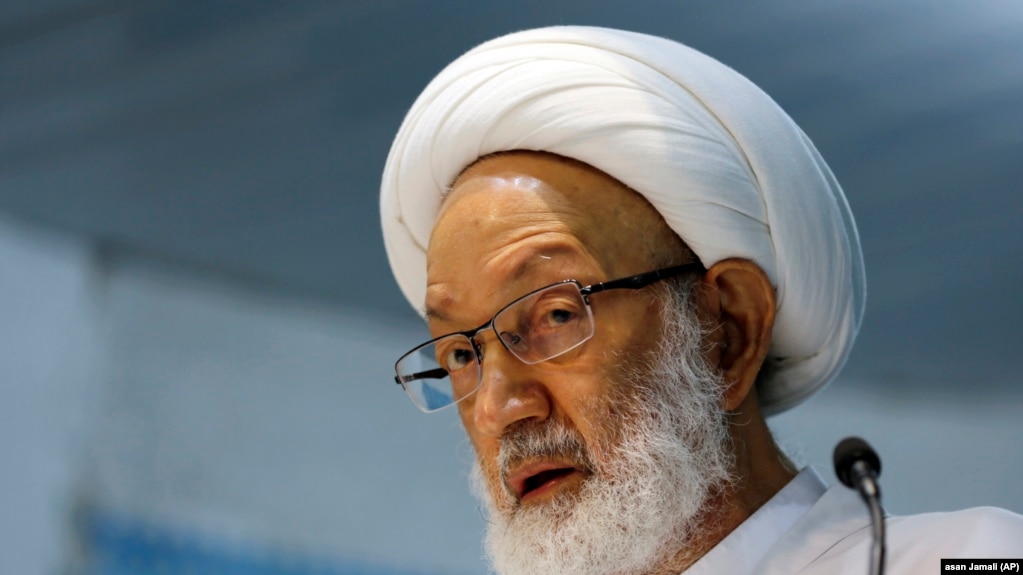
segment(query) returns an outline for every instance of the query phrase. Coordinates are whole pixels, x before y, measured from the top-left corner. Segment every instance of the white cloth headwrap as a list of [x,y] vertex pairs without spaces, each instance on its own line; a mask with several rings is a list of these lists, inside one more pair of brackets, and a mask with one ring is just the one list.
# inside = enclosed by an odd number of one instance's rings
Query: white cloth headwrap
[[408,112],[390,151],[382,179],[381,204],[384,238],[392,269],[406,297],[422,314],[426,284],[426,248],[444,194],[459,173],[481,156],[504,150],[541,150],[576,159],[601,169],[644,196],[707,267],[726,258],[746,258],[760,265],[776,287],[778,307],[772,345],[758,391],[766,413],[776,413],[799,403],[834,377],[845,362],[862,319],[866,290],[861,251],[853,218],[839,184],[808,138],[773,100],[740,74],[702,53],[663,38],[608,29],[583,27],[553,27],[514,33],[480,45],[453,62],[430,83]]

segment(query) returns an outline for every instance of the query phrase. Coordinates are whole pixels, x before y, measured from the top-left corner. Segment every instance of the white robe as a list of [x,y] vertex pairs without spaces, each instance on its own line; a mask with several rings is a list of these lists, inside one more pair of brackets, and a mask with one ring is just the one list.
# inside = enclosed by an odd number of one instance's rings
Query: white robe
[[[794,480],[687,571],[685,575],[794,575],[860,575],[868,573],[872,532],[866,507],[857,493],[840,484],[827,489],[819,476],[812,469],[804,469]],[[902,517],[886,516],[887,544],[886,574],[891,575],[933,575],[941,572],[940,558],[1023,558],[1023,517],[1001,509],[982,507],[947,513],[931,513]]]

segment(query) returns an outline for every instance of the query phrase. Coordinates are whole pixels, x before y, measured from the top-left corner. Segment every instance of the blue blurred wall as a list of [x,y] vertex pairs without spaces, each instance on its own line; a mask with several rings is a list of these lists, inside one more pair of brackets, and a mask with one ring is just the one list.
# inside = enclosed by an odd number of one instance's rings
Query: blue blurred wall
[[74,238],[22,224],[0,213],[0,456],[0,574],[56,574],[69,559],[72,541],[70,508],[85,466],[84,453],[97,422],[98,409],[107,374],[105,361],[106,341],[96,297],[100,287],[90,246]]

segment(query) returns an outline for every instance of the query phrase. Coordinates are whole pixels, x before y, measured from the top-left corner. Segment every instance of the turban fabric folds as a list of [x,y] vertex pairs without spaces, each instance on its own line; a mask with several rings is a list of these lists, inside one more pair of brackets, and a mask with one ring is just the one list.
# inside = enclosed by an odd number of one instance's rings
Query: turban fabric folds
[[431,82],[410,109],[391,148],[382,179],[381,214],[386,248],[394,274],[405,296],[422,314],[426,287],[426,249],[443,197],[459,173],[480,157],[500,151],[539,150],[573,158],[596,167],[643,195],[707,267],[726,258],[746,258],[761,266],[778,292],[773,342],[757,390],[766,413],[776,413],[797,404],[832,379],[844,364],[861,322],[866,292],[862,257],[854,221],[839,184],[809,139],[778,105],[745,77],[706,55],[670,40],[636,33],[589,27],[553,27],[514,33],[480,45],[450,64]]

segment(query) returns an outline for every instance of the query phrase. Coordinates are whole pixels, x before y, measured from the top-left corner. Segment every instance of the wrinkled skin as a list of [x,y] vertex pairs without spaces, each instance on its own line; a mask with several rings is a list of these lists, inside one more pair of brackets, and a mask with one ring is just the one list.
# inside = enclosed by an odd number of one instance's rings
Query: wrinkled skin
[[[512,152],[482,159],[465,171],[452,186],[432,235],[428,253],[427,317],[432,336],[478,327],[508,302],[536,288],[571,278],[586,285],[694,260],[692,254],[647,201],[607,175],[585,164],[537,152]],[[613,405],[600,403],[614,391],[616,367],[625,359],[649,352],[658,344],[661,311],[655,289],[610,291],[593,296],[595,337],[570,353],[547,362],[527,366],[509,354],[489,331],[478,337],[485,354],[481,389],[458,404],[459,415],[480,462],[487,485],[495,501],[508,500],[497,464],[502,434],[512,427],[558,419],[575,428],[596,453],[616,431]],[[756,400],[754,381],[769,347],[775,307],[774,292],[762,270],[746,260],[726,260],[713,265],[700,280],[698,303],[700,318],[715,325],[705,341],[708,358],[724,375],[723,407],[728,411],[738,485],[715,497],[716,520],[688,553],[679,553],[679,561],[653,567],[650,572],[678,572],[717,543],[790,480],[794,473],[772,440]],[[543,505],[545,499],[574,492],[587,480],[586,471],[570,475],[542,495],[519,504]]]

